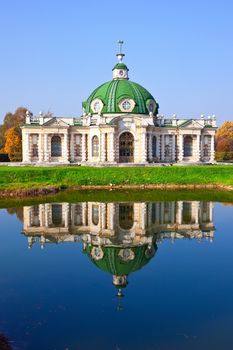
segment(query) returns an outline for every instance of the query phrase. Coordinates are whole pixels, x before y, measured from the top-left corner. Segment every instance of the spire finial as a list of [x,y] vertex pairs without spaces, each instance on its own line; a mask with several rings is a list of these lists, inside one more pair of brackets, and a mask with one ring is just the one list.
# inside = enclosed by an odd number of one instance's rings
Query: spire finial
[[125,56],[122,52],[122,47],[124,43],[124,41],[122,40],[118,40],[119,49],[119,53],[115,56],[117,56],[120,63],[122,62],[124,56]]
[[122,47],[124,43],[124,41],[122,40],[118,40],[119,49],[119,53],[122,53]]

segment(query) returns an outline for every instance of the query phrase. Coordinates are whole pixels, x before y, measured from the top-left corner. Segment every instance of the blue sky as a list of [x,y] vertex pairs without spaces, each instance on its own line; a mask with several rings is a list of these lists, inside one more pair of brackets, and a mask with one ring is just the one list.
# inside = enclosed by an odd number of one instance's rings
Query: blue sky
[[54,1],[36,0],[1,0],[0,8],[0,122],[7,111],[13,111],[19,106],[25,106],[32,110],[35,116],[41,110],[45,111],[49,110],[58,116],[79,116],[81,112],[81,102],[100,84],[111,79],[112,74],[111,70],[116,61],[117,39],[124,39],[125,62],[128,66],[131,80],[138,82],[148,89],[160,104],[160,113],[168,116],[174,114],[186,117],[197,117],[203,114],[207,116],[215,114],[220,125],[224,120],[233,120],[233,2],[224,0],[157,1],[153,0],[116,1],[106,0],[91,1],[75,0]]

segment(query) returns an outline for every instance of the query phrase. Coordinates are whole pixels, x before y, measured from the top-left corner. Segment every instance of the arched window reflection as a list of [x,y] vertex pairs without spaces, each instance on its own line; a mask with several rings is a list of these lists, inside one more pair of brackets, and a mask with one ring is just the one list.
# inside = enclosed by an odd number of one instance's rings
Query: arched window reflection
[[92,205],[92,221],[94,225],[98,225],[99,223],[99,205]]
[[92,141],[92,156],[94,157],[98,157],[99,155],[99,140],[97,136],[93,136]]
[[133,204],[120,204],[119,207],[119,226],[123,229],[128,230],[132,228],[134,224],[134,211]]
[[39,205],[37,205],[33,206],[33,208],[31,218],[31,226],[34,227],[39,227],[40,225],[39,207]]
[[60,204],[52,204],[52,224],[55,226],[61,226],[62,224],[62,205]]
[[82,224],[82,206],[81,204],[77,204],[76,206],[75,204],[74,217],[74,222],[75,226],[81,226]]
[[206,223],[210,222],[210,216],[209,203],[207,202],[202,202],[202,207],[200,213],[201,217],[201,221],[204,223]]
[[171,203],[169,202],[164,202],[164,211],[163,215],[164,217],[163,222],[166,224],[171,223]]
[[193,223],[192,214],[192,203],[190,202],[183,202],[182,220],[182,223],[185,224],[191,224]]
[[184,157],[189,157],[193,155],[193,140],[191,136],[185,136],[184,139]]
[[53,136],[51,139],[51,156],[54,157],[60,157],[62,155],[61,138],[60,136]]

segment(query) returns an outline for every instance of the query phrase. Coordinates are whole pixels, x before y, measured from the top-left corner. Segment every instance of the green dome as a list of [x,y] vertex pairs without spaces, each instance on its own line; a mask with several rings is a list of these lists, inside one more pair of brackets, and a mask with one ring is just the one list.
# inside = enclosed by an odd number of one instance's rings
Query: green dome
[[112,70],[117,69],[124,69],[128,70],[128,68],[124,63],[120,62],[116,64]]
[[[138,84],[134,82],[130,81],[126,79],[115,79],[117,80],[112,80],[103,84],[94,90],[87,100],[83,104],[83,108],[85,113],[89,113],[94,114],[91,104],[94,100],[101,100],[103,105],[101,113],[130,113],[128,111],[124,111],[120,109],[119,104],[126,99],[133,100],[135,104],[134,108],[130,112],[134,114],[147,114],[148,116],[150,110],[155,116],[158,112],[158,105],[154,98],[145,88]],[[118,63],[118,65],[125,65],[122,63]]]
[[87,245],[84,250],[90,258],[93,263],[99,268],[104,271],[113,274],[111,275],[116,275],[120,276],[127,275],[131,273],[140,269],[147,264],[154,255],[157,249],[157,244],[153,244],[152,249],[148,249],[148,246],[146,245],[134,247],[128,247],[133,253],[134,257],[132,260],[124,261],[121,257],[121,253],[122,247],[105,246],[101,246],[103,253],[103,257],[99,259],[93,259],[91,252],[94,245]]

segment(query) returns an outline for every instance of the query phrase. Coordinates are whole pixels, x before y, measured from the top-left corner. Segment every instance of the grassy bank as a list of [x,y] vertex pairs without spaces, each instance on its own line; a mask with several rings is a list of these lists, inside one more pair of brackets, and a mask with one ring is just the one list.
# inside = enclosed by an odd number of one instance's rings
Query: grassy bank
[[111,168],[79,167],[10,167],[0,166],[0,190],[11,190],[20,189],[39,188],[47,186],[56,186],[65,188],[69,188],[78,186],[97,185],[107,185],[111,184],[116,185],[145,185],[154,184],[158,185],[163,184],[178,184],[176,185],[189,184],[217,185],[233,186],[233,167],[224,165],[211,165],[207,166],[183,166],[161,167],[143,167],[119,168],[115,167]]

